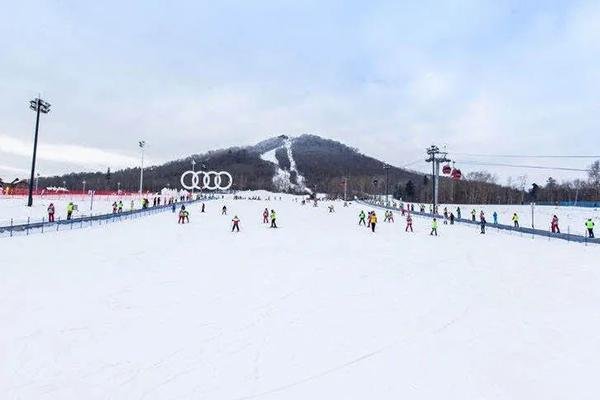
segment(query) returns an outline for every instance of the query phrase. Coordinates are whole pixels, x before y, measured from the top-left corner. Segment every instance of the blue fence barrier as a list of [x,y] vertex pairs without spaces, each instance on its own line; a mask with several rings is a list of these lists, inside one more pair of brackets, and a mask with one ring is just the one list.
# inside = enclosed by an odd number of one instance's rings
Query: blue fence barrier
[[[568,233],[553,233],[550,231],[524,227],[520,227],[518,228],[510,225],[496,224],[487,222],[486,228],[496,228],[496,229],[534,235],[565,240],[570,241],[584,243],[591,243],[600,244],[600,238],[589,238],[585,236]],[[358,202],[369,206],[396,211],[400,211],[400,207],[393,207],[384,205],[379,203],[375,203],[362,200],[358,200]],[[455,222],[479,226],[479,222],[461,218],[455,218]],[[415,211],[410,211],[411,215],[416,215],[431,218],[434,216],[430,213]],[[435,217],[439,219],[443,219],[443,215],[436,214]]]
[[[43,218],[39,221],[32,221],[29,217],[26,222],[21,222],[14,224],[11,219],[11,225],[0,226],[0,237],[10,237],[18,235],[28,235],[34,233],[42,233],[50,231],[58,231],[68,229],[74,229],[86,227],[96,224],[109,223],[138,218],[144,216],[158,213],[168,211],[172,209],[172,204],[162,205],[116,213],[102,214],[77,217],[69,219],[58,219],[52,222],[47,221]],[[213,200],[213,198],[200,198],[195,200],[181,201],[174,204],[178,208],[182,205],[186,205]]]

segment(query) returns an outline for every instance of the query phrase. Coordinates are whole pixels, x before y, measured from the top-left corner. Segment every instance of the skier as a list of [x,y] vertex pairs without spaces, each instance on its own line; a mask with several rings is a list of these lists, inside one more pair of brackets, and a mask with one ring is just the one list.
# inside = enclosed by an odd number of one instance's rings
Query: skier
[[498,223],[498,215],[496,211],[494,211],[493,216],[493,220],[495,225],[499,224]]
[[201,212],[204,213],[205,211],[205,203],[202,203]]
[[375,229],[377,221],[377,217],[374,211],[372,211],[369,220],[371,229],[374,234],[375,230]]
[[277,228],[276,221],[276,214],[274,210],[271,210],[270,219],[271,217],[271,223],[270,227],[273,228]]
[[122,213],[123,209],[123,202],[120,200],[118,203],[118,213]]
[[519,217],[517,213],[515,212],[512,217],[512,220],[515,228],[519,228]]
[[595,224],[590,217],[588,219],[585,224],[586,230],[587,228],[588,236],[589,238],[593,238],[595,237],[594,234],[593,229],[595,225]]
[[553,215],[551,222],[551,229],[552,233],[560,233],[560,231],[558,223],[558,217],[555,215]]
[[476,220],[476,210],[474,209],[472,209],[471,214],[471,219],[474,223]]
[[67,220],[70,220],[71,218],[75,207],[73,203],[71,202],[69,202],[67,206]]
[[176,204],[174,203],[173,202],[171,206],[172,212],[173,213],[175,213],[176,209]]
[[222,209],[222,215],[226,215],[227,213],[227,208],[225,204]]
[[185,205],[182,205],[178,215],[178,224],[185,224],[186,216],[186,214]]
[[460,207],[457,207],[456,211],[457,213],[457,218],[460,219],[461,219],[461,211]]
[[48,215],[48,222],[54,222],[55,207],[54,207],[53,203],[50,203],[47,209]]
[[411,232],[413,232],[413,228],[412,223],[413,222],[412,217],[410,213],[407,213],[406,221],[406,225],[405,232],[408,232],[409,228]]
[[130,205],[130,211],[133,211],[134,207],[134,200],[131,200]]
[[263,223],[268,224],[269,222],[269,212],[267,208],[265,208],[265,210],[263,212]]
[[238,233],[240,230],[239,225],[240,219],[239,219],[236,214],[232,220],[233,224],[232,228],[232,232],[234,232],[234,230],[237,230]]
[[112,208],[112,212],[114,215],[117,211],[118,206],[116,200],[114,203],[113,201]]
[[366,221],[365,220],[366,216],[363,210],[361,210],[359,214],[359,225],[366,225]]
[[480,219],[480,225],[481,229],[480,233],[483,234],[485,234],[486,221],[485,216],[482,215]]
[[454,223],[455,218],[454,213],[451,212],[450,215],[450,224],[453,225]]
[[329,205],[328,207],[329,211],[329,213],[333,213],[335,212],[334,207],[333,205]]
[[369,211],[367,217],[367,228],[370,228],[371,226],[371,218],[373,211]]
[[433,235],[437,236],[437,234],[438,222],[436,218],[433,218],[431,227],[432,227],[430,234],[431,235]]
[[394,212],[390,211],[389,210],[387,218],[387,222],[395,223],[394,222],[394,218],[393,213]]
[[444,207],[443,215],[444,215],[445,220],[449,219],[448,218],[448,212],[447,207]]

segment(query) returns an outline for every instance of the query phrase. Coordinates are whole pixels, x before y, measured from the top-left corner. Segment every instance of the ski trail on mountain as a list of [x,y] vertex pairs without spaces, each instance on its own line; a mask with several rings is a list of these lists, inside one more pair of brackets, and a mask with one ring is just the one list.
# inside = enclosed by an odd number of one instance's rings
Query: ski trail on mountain
[[[277,190],[284,191],[288,191],[291,189],[306,192],[312,192],[306,187],[304,176],[300,174],[293,157],[292,146],[292,139],[287,137],[281,145],[260,155],[260,158],[275,165],[276,169],[273,178],[273,183]],[[289,170],[282,168],[275,154],[276,154],[277,150],[284,148],[290,163]],[[292,183],[291,176],[293,171],[296,175],[296,183]]]

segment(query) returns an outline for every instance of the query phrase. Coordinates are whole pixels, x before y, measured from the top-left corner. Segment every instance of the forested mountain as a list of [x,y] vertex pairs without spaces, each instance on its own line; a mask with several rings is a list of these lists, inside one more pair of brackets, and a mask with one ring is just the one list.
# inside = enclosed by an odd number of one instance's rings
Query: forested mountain
[[[344,188],[344,179],[347,178],[348,197],[371,194],[384,194],[386,190],[386,164],[342,143],[312,135],[304,135],[293,138],[282,135],[262,141],[254,146],[238,147],[209,151],[144,169],[144,191],[157,191],[165,187],[180,188],[180,175],[191,168],[192,159],[196,162],[196,169],[227,171],[234,176],[233,190],[259,189],[303,193],[315,191],[342,196]],[[482,172],[472,172],[458,182],[445,177],[440,180],[440,202],[481,203],[518,203],[530,201],[549,201],[572,200],[578,195],[579,200],[597,200],[598,190],[590,183],[579,181],[577,188],[570,184],[559,184],[551,178],[545,186],[535,184],[529,189],[516,185],[506,186],[498,185],[492,175]],[[97,190],[113,190],[138,191],[140,167],[113,171],[109,170],[95,173],[73,173],[60,176],[40,178],[39,187],[64,186],[72,190],[82,190],[82,180],[86,180],[86,189]],[[428,202],[431,198],[431,181],[429,175],[396,167],[390,165],[387,171],[388,192],[396,197],[411,201]]]

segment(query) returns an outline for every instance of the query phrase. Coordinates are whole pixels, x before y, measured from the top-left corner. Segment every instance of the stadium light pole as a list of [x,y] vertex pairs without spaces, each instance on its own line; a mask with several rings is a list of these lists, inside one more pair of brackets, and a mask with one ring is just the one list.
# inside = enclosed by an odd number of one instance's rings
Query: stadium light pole
[[140,181],[139,194],[142,195],[143,187],[143,178],[144,158],[144,148],[146,144],[145,140],[141,140],[140,142],[139,140],[139,146],[141,150],[141,160],[140,177]]
[[49,113],[50,109],[50,104],[38,97],[30,101],[30,109],[36,111],[36,119],[34,141],[33,154],[32,161],[31,174],[29,182],[28,205],[30,208],[33,203],[33,188],[35,173],[35,169],[37,149],[40,115],[41,113],[45,114]]

